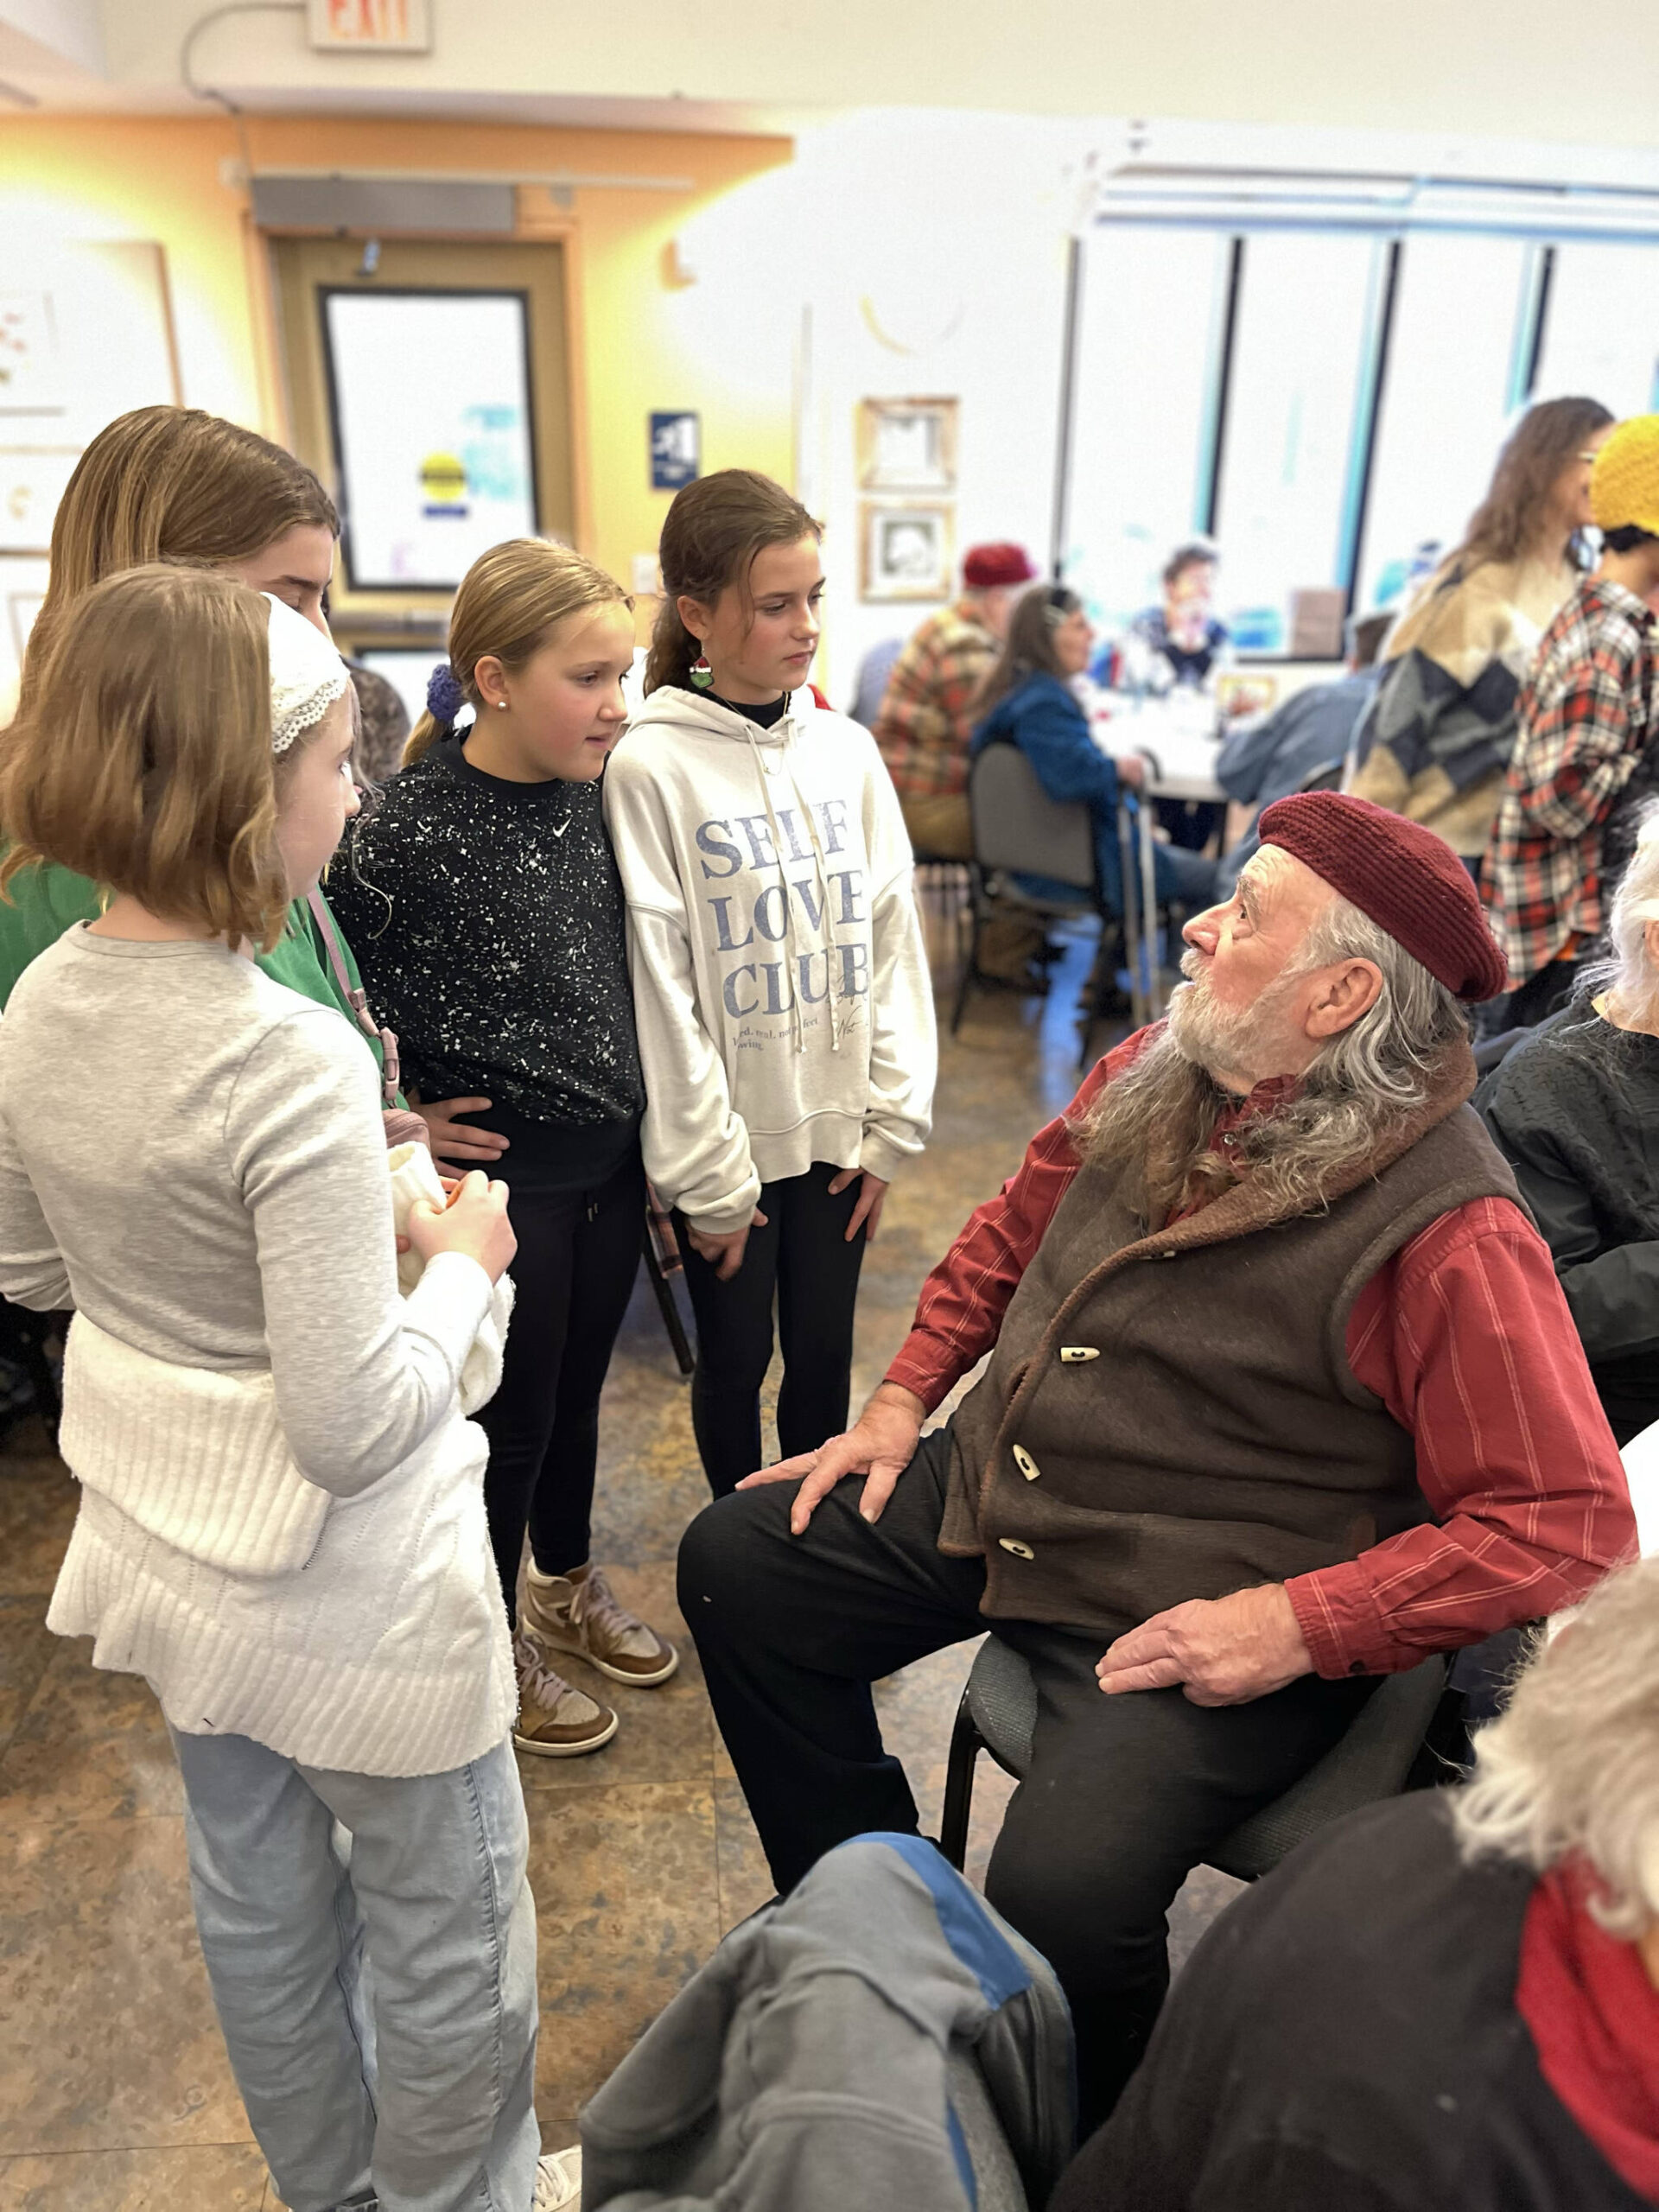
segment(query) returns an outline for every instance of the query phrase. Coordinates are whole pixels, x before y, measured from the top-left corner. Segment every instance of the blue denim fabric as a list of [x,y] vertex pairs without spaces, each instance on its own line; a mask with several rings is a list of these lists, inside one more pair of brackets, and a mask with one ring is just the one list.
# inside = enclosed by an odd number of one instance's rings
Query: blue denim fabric
[[221,2026],[253,2131],[290,2212],[327,2212],[372,2190],[382,2212],[530,2212],[539,2148],[533,2095],[537,2010],[534,1908],[527,1878],[528,1829],[516,1764],[507,1741],[469,1765],[442,1774],[391,1780],[303,1768],[245,1737],[174,1733],[185,1789],[189,1861],[197,1925]]

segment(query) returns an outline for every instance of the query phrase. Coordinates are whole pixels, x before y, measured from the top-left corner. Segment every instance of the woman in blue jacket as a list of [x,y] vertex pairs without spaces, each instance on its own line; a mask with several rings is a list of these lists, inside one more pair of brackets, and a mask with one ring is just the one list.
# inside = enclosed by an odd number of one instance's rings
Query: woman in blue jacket
[[[992,743],[1012,742],[1029,759],[1047,796],[1057,802],[1088,802],[1094,814],[1097,863],[1103,901],[1121,919],[1122,901],[1116,821],[1120,779],[1138,789],[1145,770],[1138,756],[1115,761],[1096,746],[1071,681],[1087,667],[1093,631],[1077,594],[1060,586],[1040,586],[1027,593],[1016,606],[1003,649],[983,685],[971,748],[975,755]],[[1160,904],[1174,901],[1196,912],[1212,903],[1216,862],[1202,855],[1160,842],[1154,845],[1155,893]],[[1020,876],[1020,887],[1037,896],[1065,890],[1040,878]]]

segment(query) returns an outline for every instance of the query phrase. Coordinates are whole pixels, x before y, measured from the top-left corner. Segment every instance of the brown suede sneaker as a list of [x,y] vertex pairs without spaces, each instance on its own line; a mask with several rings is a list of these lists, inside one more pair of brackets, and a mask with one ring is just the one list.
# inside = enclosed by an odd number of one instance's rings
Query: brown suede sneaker
[[619,1604],[601,1571],[591,1566],[575,1570],[569,1577],[543,1575],[530,1561],[526,1564],[521,1613],[524,1623],[545,1647],[582,1656],[609,1679],[632,1686],[650,1687],[666,1681],[678,1668],[678,1656],[674,1647]]
[[569,1684],[547,1665],[539,1638],[521,1626],[512,1641],[519,1688],[519,1709],[513,1732],[514,1745],[527,1753],[557,1758],[578,1756],[598,1750],[616,1734],[619,1724],[616,1713]]

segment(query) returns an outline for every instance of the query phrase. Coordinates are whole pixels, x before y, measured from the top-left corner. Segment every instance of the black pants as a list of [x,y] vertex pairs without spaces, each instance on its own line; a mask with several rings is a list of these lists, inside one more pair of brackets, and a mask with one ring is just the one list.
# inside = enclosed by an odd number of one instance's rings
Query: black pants
[[1175,1689],[1105,1696],[1092,1672],[1107,1637],[982,1618],[983,1564],[938,1552],[949,1448],[944,1431],[926,1437],[878,1523],[858,1517],[859,1480],[849,1480],[820,1503],[804,1535],[789,1535],[790,1484],[717,1500],[689,1529],[680,1552],[680,1604],[699,1649],[715,1711],[780,1891],[793,1885],[824,1850],[867,1830],[916,1831],[917,1810],[901,1766],[883,1750],[869,1685],[920,1656],[992,1627],[1031,1661],[1039,1695],[1032,1769],[1012,1801],[990,1863],[986,1892],[998,1909],[1051,1959],[1071,2002],[1077,2036],[1081,2107],[1084,2130],[1105,2117],[1139,2059],[1168,1985],[1166,1911],[1189,1871],[1240,1821],[1281,1794],[1338,1740],[1375,1684],[1305,1677],[1274,1694],[1232,1708],[1200,1708]]
[[758,1205],[768,1225],[752,1229],[741,1269],[727,1282],[691,1249],[683,1217],[674,1215],[698,1335],[697,1363],[691,1389],[693,1425],[704,1472],[717,1498],[762,1465],[759,1393],[772,1354],[774,1294],[784,1362],[777,1416],[780,1453],[785,1458],[816,1448],[847,1427],[855,1307],[866,1239],[862,1231],[849,1243],[845,1235],[861,1190],[858,1181],[834,1198],[827,1186],[841,1170],[817,1162],[806,1173],[762,1185]]
[[563,1573],[587,1561],[596,1465],[599,1399],[641,1257],[645,1200],[644,1172],[637,1149],[598,1191],[545,1193],[513,1192],[509,1211],[519,1243],[512,1270],[517,1293],[499,1390],[478,1417],[491,1445],[484,1489],[491,1539],[510,1619],[516,1622],[516,1590],[527,1524],[536,1565],[545,1573]]

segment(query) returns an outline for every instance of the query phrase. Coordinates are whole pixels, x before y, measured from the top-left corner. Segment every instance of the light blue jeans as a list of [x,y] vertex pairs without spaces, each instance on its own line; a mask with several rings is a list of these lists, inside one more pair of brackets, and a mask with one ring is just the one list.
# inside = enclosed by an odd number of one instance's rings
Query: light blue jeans
[[[173,1733],[187,1797],[187,1834],[195,1916],[217,2010],[250,2121],[283,2202],[296,2212],[321,2212],[377,2193],[381,2212],[530,2212],[540,2144],[532,2102],[538,2012],[534,1908],[527,1877],[528,1831],[518,1770],[508,1740],[464,1768],[427,1777],[392,1780],[304,1768],[245,1737]],[[348,1853],[336,1836],[336,1821],[351,1833]]]

